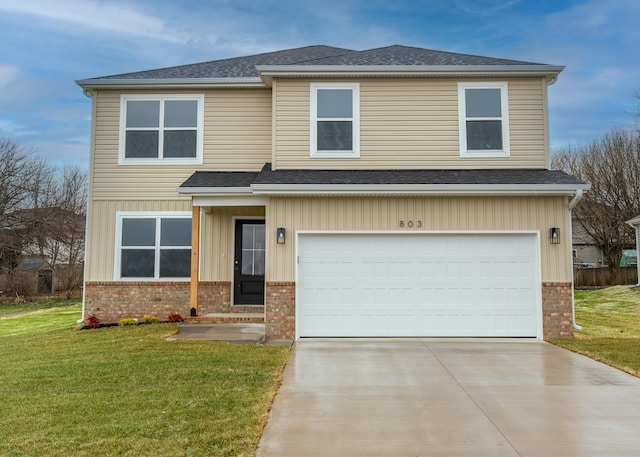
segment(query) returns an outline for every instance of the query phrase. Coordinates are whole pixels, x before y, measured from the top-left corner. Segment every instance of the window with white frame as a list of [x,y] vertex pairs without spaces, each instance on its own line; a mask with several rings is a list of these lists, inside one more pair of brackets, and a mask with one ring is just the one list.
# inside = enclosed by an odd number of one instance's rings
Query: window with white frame
[[460,150],[460,157],[508,157],[510,153],[509,136],[508,88],[507,82],[459,82],[458,87]]
[[191,213],[117,213],[117,230],[115,272],[115,279],[185,279],[190,277],[191,257]]
[[310,119],[311,157],[343,158],[341,157],[355,158],[359,157],[360,151],[359,98],[359,83],[318,83],[311,84]]
[[204,95],[143,95],[123,94],[121,98],[119,164],[202,164]]

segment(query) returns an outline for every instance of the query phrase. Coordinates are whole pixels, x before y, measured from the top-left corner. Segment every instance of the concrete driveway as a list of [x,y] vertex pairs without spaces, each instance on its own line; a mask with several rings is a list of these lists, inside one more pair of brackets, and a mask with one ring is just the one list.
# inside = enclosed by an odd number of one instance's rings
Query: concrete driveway
[[297,341],[285,371],[284,382],[277,396],[256,457],[370,456],[409,457],[434,456],[536,456],[566,457],[577,456],[640,456],[640,379],[550,344],[533,340],[462,340],[440,339],[382,340],[314,340]]

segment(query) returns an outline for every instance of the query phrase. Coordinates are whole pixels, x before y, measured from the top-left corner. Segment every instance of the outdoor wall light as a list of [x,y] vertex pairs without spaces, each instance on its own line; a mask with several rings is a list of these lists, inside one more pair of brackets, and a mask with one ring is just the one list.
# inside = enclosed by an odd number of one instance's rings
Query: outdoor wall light
[[552,227],[550,230],[550,243],[553,244],[560,244],[560,229],[557,227]]
[[280,227],[278,228],[277,229],[277,244],[285,244],[286,236],[286,232],[285,228]]

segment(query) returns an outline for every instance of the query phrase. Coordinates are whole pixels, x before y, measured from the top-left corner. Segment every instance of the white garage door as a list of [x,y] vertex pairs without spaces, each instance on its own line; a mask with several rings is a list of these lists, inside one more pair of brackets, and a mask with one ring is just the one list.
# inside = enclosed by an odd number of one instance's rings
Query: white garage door
[[538,306],[540,290],[538,240],[534,234],[334,234],[319,234],[301,233],[298,238],[297,308],[296,323],[298,337],[400,337],[423,336],[538,336]]

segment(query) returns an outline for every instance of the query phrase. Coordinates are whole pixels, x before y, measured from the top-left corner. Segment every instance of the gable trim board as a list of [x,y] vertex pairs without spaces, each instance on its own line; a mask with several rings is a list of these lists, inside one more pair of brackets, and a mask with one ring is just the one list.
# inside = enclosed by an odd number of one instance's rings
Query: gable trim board
[[296,235],[296,339],[303,337],[531,337],[543,338],[539,233],[531,231],[457,231],[435,232],[377,231],[298,231]]

